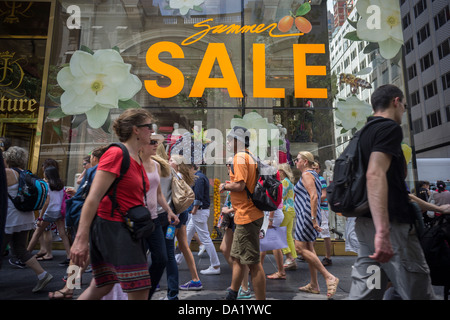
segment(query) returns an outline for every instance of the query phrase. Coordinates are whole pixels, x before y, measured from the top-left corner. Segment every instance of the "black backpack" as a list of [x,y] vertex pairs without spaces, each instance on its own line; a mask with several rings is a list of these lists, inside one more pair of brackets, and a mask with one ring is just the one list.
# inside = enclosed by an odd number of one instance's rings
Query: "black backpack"
[[46,201],[49,189],[48,184],[42,179],[41,179],[28,170],[22,170],[15,168],[11,168],[19,174],[18,181],[18,194],[13,198],[8,192],[8,197],[10,198],[17,210],[26,212],[28,211],[41,210],[44,205]]
[[349,144],[335,162],[333,180],[327,188],[327,197],[331,210],[341,214],[346,217],[356,217],[366,215],[369,211],[369,206],[367,198],[366,183],[366,168],[362,161],[361,150],[359,143],[359,139],[362,133],[371,125],[386,120],[385,118],[378,118],[369,122],[359,131],[354,134]]
[[[283,189],[280,179],[279,172],[274,168],[261,162],[259,158],[255,158],[252,154],[247,151],[244,152],[249,154],[257,164],[257,176],[255,188],[252,193],[245,185],[245,187],[248,197],[259,210],[264,211],[275,211],[278,207],[282,200]],[[231,166],[232,173],[234,173],[233,166]]]

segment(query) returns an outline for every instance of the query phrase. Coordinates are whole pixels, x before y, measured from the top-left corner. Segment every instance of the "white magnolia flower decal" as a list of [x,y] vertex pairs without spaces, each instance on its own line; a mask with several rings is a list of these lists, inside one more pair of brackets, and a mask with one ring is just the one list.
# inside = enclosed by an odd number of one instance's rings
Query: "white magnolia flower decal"
[[347,131],[355,128],[358,130],[362,128],[366,122],[368,117],[372,115],[372,106],[360,100],[355,96],[351,96],[345,101],[337,101],[337,108],[335,112],[336,117],[340,120],[343,127]]
[[169,0],[169,5],[171,9],[179,9],[181,15],[186,15],[189,11],[190,10],[195,8],[193,7],[197,7],[202,4],[206,0]]
[[279,142],[279,130],[277,126],[273,123],[269,123],[267,118],[264,118],[259,114],[255,111],[251,111],[253,112],[248,113],[241,118],[233,118],[230,123],[231,128],[238,126],[243,127],[249,130],[251,134],[250,139],[250,149],[255,150],[258,148],[266,148],[270,145],[277,145]]
[[378,43],[380,48],[380,54],[386,59],[391,59],[395,57],[404,43],[399,2],[390,0],[359,0],[356,5],[357,10],[362,19],[359,20],[357,24],[357,35],[359,39]]
[[79,50],[74,53],[70,61],[70,66],[60,70],[57,76],[57,82],[64,91],[61,97],[61,108],[63,113],[67,115],[77,115],[85,113],[87,117],[88,123],[92,128],[99,128],[104,124],[109,115],[110,109],[119,108],[119,101],[128,101],[141,90],[142,84],[137,76],[130,74],[131,65],[124,62],[118,51],[111,49],[104,49],[96,51],[94,54]]

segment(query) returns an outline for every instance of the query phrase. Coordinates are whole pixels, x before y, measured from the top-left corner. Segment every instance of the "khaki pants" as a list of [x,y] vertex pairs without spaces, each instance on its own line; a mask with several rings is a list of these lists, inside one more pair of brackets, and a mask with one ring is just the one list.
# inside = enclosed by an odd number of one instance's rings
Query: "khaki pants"
[[431,283],[430,272],[417,236],[415,232],[415,228],[406,223],[391,223],[390,233],[392,246],[395,254],[389,262],[381,264],[368,257],[374,253],[374,247],[375,229],[372,218],[356,218],[356,232],[360,245],[358,256],[352,271],[352,285],[350,290],[349,299],[353,300],[362,299],[382,299],[388,282],[390,281],[397,292],[403,300],[426,300],[435,299],[434,293]]

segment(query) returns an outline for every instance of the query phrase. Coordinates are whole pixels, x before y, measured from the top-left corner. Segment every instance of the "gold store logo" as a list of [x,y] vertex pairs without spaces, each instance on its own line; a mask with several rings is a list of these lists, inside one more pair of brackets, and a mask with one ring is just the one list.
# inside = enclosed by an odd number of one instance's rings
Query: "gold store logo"
[[17,16],[27,17],[31,17],[25,14],[31,7],[33,3],[34,2],[29,2],[28,4],[24,2],[9,2],[5,1],[4,4],[6,8],[7,9],[1,9],[0,7],[0,16],[8,15],[4,18],[3,22],[12,24],[15,23],[19,23],[19,17]]
[[14,94],[14,91],[19,88],[22,83],[24,76],[24,72],[19,62],[22,58],[14,59],[15,52],[4,51],[6,52],[0,52],[0,88],[4,88],[9,93],[18,96],[20,95]]
[[23,58],[14,59],[15,52],[4,51],[6,52],[0,52],[0,91],[17,98],[15,99],[9,99],[4,95],[0,95],[0,112],[32,112],[36,110],[37,101],[34,99],[17,99],[26,96],[26,91],[19,88],[22,83],[25,74],[19,62]]

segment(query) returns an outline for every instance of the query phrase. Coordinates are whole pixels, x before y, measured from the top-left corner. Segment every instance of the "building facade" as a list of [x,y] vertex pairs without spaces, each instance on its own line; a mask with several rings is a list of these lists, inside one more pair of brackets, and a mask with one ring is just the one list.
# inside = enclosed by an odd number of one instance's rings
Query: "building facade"
[[405,61],[406,75],[409,97],[409,103],[411,107],[411,117],[417,158],[450,158],[450,15],[449,2],[445,0],[421,0],[419,1],[401,1],[401,10],[403,30],[405,42]]

